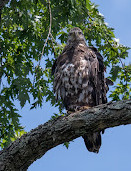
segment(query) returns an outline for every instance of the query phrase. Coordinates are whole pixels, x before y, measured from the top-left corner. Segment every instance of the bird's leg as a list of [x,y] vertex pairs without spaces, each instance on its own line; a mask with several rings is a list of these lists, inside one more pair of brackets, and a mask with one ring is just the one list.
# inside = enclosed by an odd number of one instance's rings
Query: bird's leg
[[67,110],[67,115],[69,115],[75,113],[75,111]]
[[80,106],[78,110],[81,111],[82,111],[86,110],[90,108],[89,106]]
[[87,106],[80,106],[78,107],[73,110],[67,110],[67,115],[69,115],[75,113],[79,111],[83,111],[89,109],[91,107]]
[[67,114],[70,114],[74,112],[72,111],[67,110]]

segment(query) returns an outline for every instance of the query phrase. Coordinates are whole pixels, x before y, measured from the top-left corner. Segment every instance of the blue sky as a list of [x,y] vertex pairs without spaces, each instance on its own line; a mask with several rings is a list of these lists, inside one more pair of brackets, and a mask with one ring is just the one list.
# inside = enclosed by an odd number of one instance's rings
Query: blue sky
[[[81,137],[74,140],[70,145],[68,150],[62,145],[57,146],[56,148],[52,149],[46,153],[43,157],[35,162],[29,167],[28,171],[44,171],[42,170],[51,171],[55,170],[60,171],[83,171],[88,170],[93,171],[97,170],[98,171],[127,171],[131,170],[131,125],[123,126],[112,128],[106,130],[104,135],[102,135],[102,146],[98,154],[94,154],[87,151],[82,138]],[[109,25],[111,27],[115,28],[115,32],[116,38],[120,38],[120,43],[125,45],[131,47],[131,0],[110,0],[106,1],[102,0],[93,0],[96,4],[100,5],[99,8],[100,12],[105,16],[105,20]],[[22,125],[25,126],[25,130],[28,131],[49,120],[52,114],[58,110],[53,107],[51,107],[49,103],[45,103],[42,109],[29,110],[30,106],[24,107],[20,112],[22,116],[21,121]],[[131,50],[129,56],[131,62]],[[128,61],[129,63],[129,58]]]

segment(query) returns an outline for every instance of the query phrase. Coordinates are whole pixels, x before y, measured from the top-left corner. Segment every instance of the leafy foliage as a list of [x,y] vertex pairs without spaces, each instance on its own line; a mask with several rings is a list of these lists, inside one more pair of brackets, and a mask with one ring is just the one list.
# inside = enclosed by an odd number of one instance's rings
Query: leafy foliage
[[[50,101],[51,105],[59,107],[60,113],[62,110],[62,105],[61,101],[56,103],[54,95],[52,91],[52,84],[51,67],[56,57],[60,54],[67,40],[67,32],[74,26],[80,27],[83,31],[89,45],[97,47],[102,54],[103,55],[105,64],[110,71],[109,75],[113,82],[117,82],[114,91],[111,92],[110,96],[114,100],[126,99],[130,98],[130,94],[131,90],[129,85],[131,81],[131,66],[126,66],[122,63],[128,56],[128,50],[129,48],[119,44],[116,40],[113,32],[113,28],[108,27],[104,20],[104,18],[99,12],[96,5],[90,2],[90,0],[52,0],[50,4],[51,8],[52,24],[52,33],[45,47],[41,67],[38,63],[40,59],[42,49],[47,37],[50,23],[49,1],[35,0],[11,0],[2,10],[0,35],[0,49],[1,53],[0,60],[0,82],[1,86],[0,93],[0,132],[1,146],[3,147],[9,144],[11,140],[12,140],[24,133],[22,127],[19,122],[19,116],[17,108],[14,104],[16,100],[19,101],[21,107],[23,107],[27,102],[31,104],[31,109],[36,108],[37,106],[41,107],[43,103],[44,97],[46,97],[46,101]],[[68,148],[68,143],[65,144]]]

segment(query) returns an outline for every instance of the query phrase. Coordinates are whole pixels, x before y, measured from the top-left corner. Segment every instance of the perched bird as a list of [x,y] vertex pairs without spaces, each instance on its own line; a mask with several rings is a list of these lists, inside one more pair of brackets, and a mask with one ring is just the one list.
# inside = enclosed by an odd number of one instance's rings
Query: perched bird
[[[81,29],[76,27],[70,30],[67,43],[67,44],[62,52],[55,61],[52,67],[52,73],[54,76],[54,81],[53,88],[56,95],[56,100],[62,99],[64,105],[67,110],[74,112],[78,110],[82,110],[98,105],[106,103],[107,99],[106,95],[108,88],[108,83],[112,84],[112,82],[104,77],[104,72],[105,68],[103,62],[103,58],[96,48],[87,46],[85,38]],[[98,153],[101,145],[101,132],[92,132],[91,134],[87,134],[83,135],[84,142],[88,150],[92,152]]]

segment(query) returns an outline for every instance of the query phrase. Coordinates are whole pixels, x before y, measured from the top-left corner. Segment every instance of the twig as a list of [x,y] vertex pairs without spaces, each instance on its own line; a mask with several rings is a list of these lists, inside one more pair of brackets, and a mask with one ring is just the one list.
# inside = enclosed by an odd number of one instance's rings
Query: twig
[[[58,47],[59,45],[58,42],[54,38],[52,34],[49,35],[51,36],[51,43],[52,43],[52,47],[54,51],[54,56],[56,57],[56,52],[55,53],[54,42],[57,44]],[[53,42],[53,41],[55,41]]]
[[50,0],[48,0],[49,8],[50,18],[50,22],[49,31],[46,39],[42,50],[41,56],[39,62],[38,66],[39,64],[40,66],[40,64],[44,51],[46,45],[50,35],[51,35],[51,31],[52,21],[52,17],[50,4]]
[[[50,35],[52,39],[51,40],[52,42],[54,41],[59,46],[59,43],[55,40],[55,38],[53,37],[52,33],[50,33]],[[52,41],[52,40],[54,40]]]

